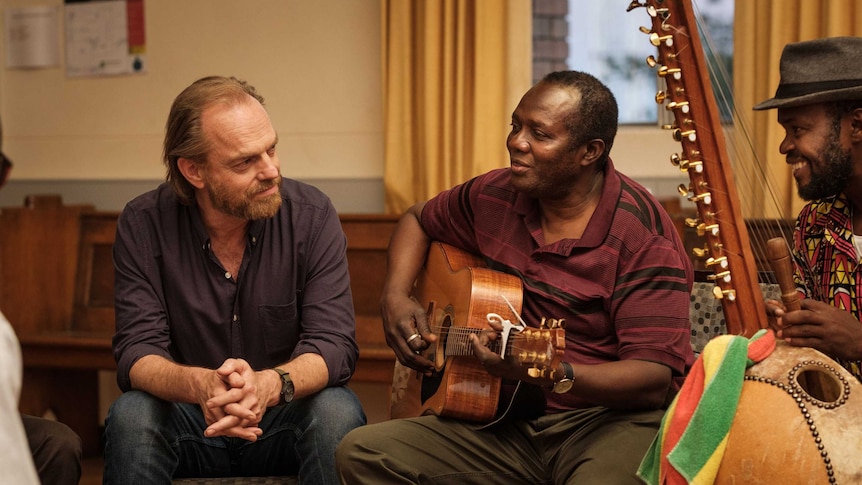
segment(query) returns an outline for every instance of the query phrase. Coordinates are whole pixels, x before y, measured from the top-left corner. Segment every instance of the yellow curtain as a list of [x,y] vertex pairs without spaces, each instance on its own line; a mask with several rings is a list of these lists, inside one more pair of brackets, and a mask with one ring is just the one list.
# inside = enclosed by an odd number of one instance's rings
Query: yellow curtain
[[511,113],[520,97],[531,85],[532,46],[531,37],[532,18],[530,0],[381,0],[382,24],[384,127],[385,158],[384,177],[386,212],[400,213],[416,202],[428,199],[440,191],[490,169],[508,165],[505,140]]
[[[804,203],[797,195],[794,181],[782,155],[777,151],[783,136],[783,130],[777,122],[775,110],[752,112],[753,105],[773,96],[779,81],[779,60],[783,47],[788,43],[825,37],[862,35],[862,2],[855,0],[737,0],[735,4],[734,71],[734,88],[737,110],[743,117],[750,116],[750,135],[755,154],[766,172],[766,178],[773,186],[776,202],[764,204],[764,213],[754,216],[794,218]],[[763,187],[752,186],[749,193],[740,193],[740,197],[754,199],[763,196]]]

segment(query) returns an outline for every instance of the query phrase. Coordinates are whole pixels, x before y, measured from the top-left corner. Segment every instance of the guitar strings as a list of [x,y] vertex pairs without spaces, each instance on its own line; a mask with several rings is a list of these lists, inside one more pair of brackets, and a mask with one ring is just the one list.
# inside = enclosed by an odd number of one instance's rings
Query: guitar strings
[[[429,328],[444,342],[445,348],[444,355],[449,356],[462,356],[474,354],[472,343],[469,339],[470,335],[481,333],[485,329],[472,327],[441,325],[433,325]],[[522,352],[527,352],[531,356],[535,353],[538,355],[543,354],[549,356],[553,354],[552,343],[548,342],[545,349],[541,352],[537,352],[539,346],[535,345],[526,345],[522,344],[523,338],[519,338],[520,332],[510,334],[510,339],[507,346],[507,354],[512,355]],[[488,348],[499,354],[502,342],[499,337],[498,339],[489,341]]]

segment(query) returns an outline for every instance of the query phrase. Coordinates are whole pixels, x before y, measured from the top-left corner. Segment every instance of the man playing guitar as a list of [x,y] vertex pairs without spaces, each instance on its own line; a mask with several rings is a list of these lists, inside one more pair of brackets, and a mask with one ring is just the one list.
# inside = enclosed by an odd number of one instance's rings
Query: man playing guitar
[[659,426],[665,407],[676,393],[693,360],[690,344],[689,300],[693,275],[691,265],[670,217],[646,189],[615,170],[609,154],[617,129],[617,104],[611,92],[599,80],[585,73],[568,71],[549,74],[526,93],[512,115],[512,128],[507,141],[511,166],[483,174],[406,211],[390,242],[387,279],[381,301],[386,339],[402,365],[430,375],[436,367],[423,351],[441,339],[424,306],[410,297],[433,240],[479,256],[491,269],[519,277],[523,284],[522,319],[530,326],[537,326],[543,317],[565,320],[565,349],[560,364],[548,372],[531,372],[516,359],[487,348],[498,336],[501,326],[490,321],[486,330],[469,336],[475,357],[489,374],[539,390],[545,402],[526,409],[516,400],[509,414],[489,425],[434,415],[397,419],[355,429],[344,438],[337,451],[337,462],[343,483],[520,483],[641,484],[635,473]]

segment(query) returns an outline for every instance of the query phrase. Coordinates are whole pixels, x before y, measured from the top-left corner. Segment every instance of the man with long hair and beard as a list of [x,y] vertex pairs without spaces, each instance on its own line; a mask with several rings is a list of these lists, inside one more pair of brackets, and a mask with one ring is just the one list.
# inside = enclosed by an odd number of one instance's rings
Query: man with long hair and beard
[[120,217],[114,246],[116,331],[113,341],[119,387],[125,392],[112,405],[106,420],[104,484],[171,483],[172,478],[272,475],[298,475],[303,484],[338,484],[333,451],[343,435],[366,421],[357,397],[345,386],[353,372],[358,354],[346,254],[346,238],[329,198],[311,186],[281,176],[276,146],[278,139],[260,95],[247,82],[225,77],[207,77],[194,82],[174,100],[167,123],[163,157],[167,170],[167,182],[127,204]]
[[785,130],[785,136],[778,149],[785,155],[797,185],[799,196],[808,202],[797,217],[793,253],[798,291],[803,295],[800,310],[789,311],[778,301],[767,302],[767,311],[777,335],[791,345],[815,348],[838,361],[862,381],[862,263],[862,128],[862,37],[834,37],[788,44],[784,49],[780,62],[781,79],[774,97],[755,106],[754,110],[777,109],[777,119]]

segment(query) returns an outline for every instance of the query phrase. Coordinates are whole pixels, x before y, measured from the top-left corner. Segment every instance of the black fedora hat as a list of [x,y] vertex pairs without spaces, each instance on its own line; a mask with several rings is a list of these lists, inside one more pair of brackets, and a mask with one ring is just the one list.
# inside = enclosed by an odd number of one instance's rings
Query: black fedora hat
[[788,44],[783,50],[780,60],[780,81],[774,97],[758,104],[752,109],[757,110],[800,106],[825,102],[862,99],[862,37],[833,37]]

